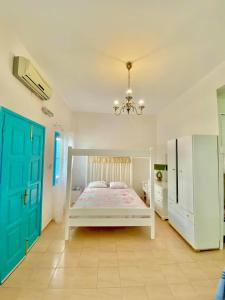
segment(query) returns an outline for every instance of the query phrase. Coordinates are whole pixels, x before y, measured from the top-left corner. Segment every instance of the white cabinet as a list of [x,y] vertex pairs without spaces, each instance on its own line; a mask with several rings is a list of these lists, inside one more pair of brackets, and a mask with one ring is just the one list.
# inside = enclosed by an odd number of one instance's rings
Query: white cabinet
[[[196,135],[179,138],[168,142],[168,208],[169,222],[194,248],[199,250],[219,248],[220,238],[220,210],[219,201],[218,178],[218,147],[217,136],[201,135]],[[174,154],[176,158],[175,172],[171,172],[174,167]],[[175,149],[170,145],[176,145]]]
[[155,209],[156,211],[163,220],[168,219],[168,205],[167,186],[167,182],[158,182],[156,181],[154,185],[154,199]]

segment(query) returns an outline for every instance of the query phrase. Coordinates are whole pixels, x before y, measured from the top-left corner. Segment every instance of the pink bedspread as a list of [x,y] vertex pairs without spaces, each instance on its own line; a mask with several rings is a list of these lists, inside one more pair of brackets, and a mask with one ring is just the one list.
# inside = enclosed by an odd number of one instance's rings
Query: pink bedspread
[[142,208],[147,207],[132,188],[125,189],[120,189],[100,188],[86,188],[82,194],[79,197],[74,205],[77,208]]

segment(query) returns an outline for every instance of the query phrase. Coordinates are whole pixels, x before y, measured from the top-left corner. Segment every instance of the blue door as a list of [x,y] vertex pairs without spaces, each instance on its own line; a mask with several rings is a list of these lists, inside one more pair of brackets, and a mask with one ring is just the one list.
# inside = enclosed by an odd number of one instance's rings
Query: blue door
[[43,150],[44,138],[43,140],[44,132],[44,128],[36,124],[30,124],[30,151],[28,177],[27,191],[28,197],[26,205],[27,225],[27,243],[28,248],[32,245],[40,234],[41,230],[41,208],[42,188],[43,166]]
[[0,282],[2,282],[13,269],[24,257],[28,248],[37,238],[40,233],[41,207],[42,187],[43,154],[44,134],[44,128],[28,120],[6,110],[0,108],[0,116],[2,130],[2,134],[0,138],[1,146],[1,162],[0,166],[1,170],[0,177],[0,232],[1,236],[0,245]]

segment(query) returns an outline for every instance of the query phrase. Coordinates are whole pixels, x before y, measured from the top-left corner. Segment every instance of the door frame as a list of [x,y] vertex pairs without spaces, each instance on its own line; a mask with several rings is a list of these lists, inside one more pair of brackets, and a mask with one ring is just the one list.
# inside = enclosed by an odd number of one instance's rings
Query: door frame
[[224,236],[225,234],[224,229],[225,225],[224,218],[224,193],[225,195],[224,186],[224,173],[225,153],[225,144],[223,141],[222,134],[223,136],[222,127],[222,119],[225,118],[225,85],[217,89],[217,104],[218,116],[219,136],[218,140],[219,170],[219,187],[220,207],[220,249],[223,249],[224,243]]

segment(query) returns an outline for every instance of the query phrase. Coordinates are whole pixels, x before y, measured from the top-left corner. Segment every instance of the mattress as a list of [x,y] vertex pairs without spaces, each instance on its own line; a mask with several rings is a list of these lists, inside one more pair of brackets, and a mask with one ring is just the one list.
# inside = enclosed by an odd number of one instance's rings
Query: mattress
[[80,208],[146,208],[146,206],[140,198],[133,189],[129,188],[125,189],[120,189],[100,188],[86,188],[83,192],[79,197],[73,207]]

